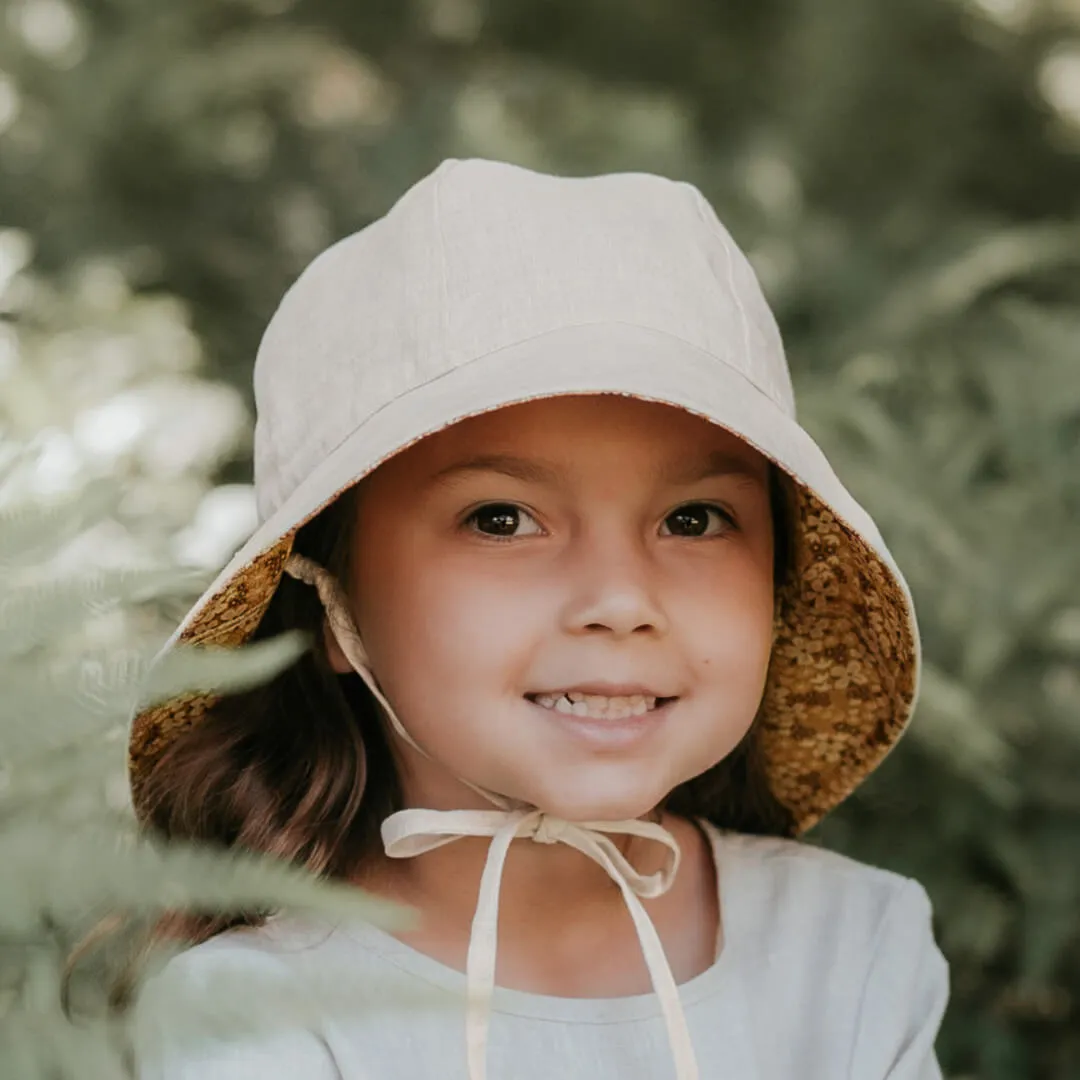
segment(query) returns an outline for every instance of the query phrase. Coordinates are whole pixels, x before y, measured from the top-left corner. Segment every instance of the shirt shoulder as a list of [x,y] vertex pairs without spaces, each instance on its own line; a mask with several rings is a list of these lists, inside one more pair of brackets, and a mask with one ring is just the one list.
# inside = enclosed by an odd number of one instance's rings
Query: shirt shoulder
[[[806,843],[786,839],[720,834],[716,847],[728,919],[725,928],[753,1002],[756,1017],[790,1016],[802,1030],[793,1033],[789,1045],[817,1045],[817,1057],[834,1062],[834,1076],[938,1079],[934,1043],[948,996],[948,966],[934,939],[931,904],[924,887],[915,880]],[[782,1045],[765,1027],[761,1032],[764,1055],[782,1054]],[[778,1076],[798,1063],[783,1061]]]
[[229,931],[176,954],[142,984],[133,1008],[131,1029],[140,1080],[276,1080],[301,1076],[315,1080],[340,1080],[340,1073],[322,1033],[317,986],[297,977],[296,957],[318,945],[322,933],[305,928],[303,934],[289,925]]
[[873,939],[891,907],[910,905],[930,907],[925,891],[918,881],[809,843],[781,838],[718,832],[715,848],[722,887],[731,893],[733,905],[756,911],[760,917],[752,921],[773,928],[790,926],[794,929],[822,928],[819,924],[834,924],[840,919],[846,937],[869,935]]

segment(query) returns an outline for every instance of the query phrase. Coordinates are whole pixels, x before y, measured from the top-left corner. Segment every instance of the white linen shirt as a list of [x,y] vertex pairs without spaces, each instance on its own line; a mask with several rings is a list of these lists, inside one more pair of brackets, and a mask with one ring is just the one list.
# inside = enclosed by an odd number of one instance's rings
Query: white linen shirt
[[[940,1080],[933,1045],[948,997],[948,968],[933,938],[929,898],[916,882],[801,842],[724,833],[706,824],[716,856],[724,932],[724,946],[712,967],[678,987],[703,1080]],[[180,954],[148,981],[135,1006],[135,1029],[139,1080],[465,1080],[464,974],[426,956],[372,925],[279,918],[260,928],[229,931]],[[486,1061],[488,1080],[660,1080],[674,1075],[671,1051],[656,994],[607,999],[558,998],[496,988]],[[254,1015],[260,997],[265,1011],[276,988],[287,1001],[278,1021],[240,1035],[236,1018]],[[179,1023],[180,1009],[201,1002],[207,1017],[193,1027]],[[334,991],[349,986],[352,997],[331,1002]]]

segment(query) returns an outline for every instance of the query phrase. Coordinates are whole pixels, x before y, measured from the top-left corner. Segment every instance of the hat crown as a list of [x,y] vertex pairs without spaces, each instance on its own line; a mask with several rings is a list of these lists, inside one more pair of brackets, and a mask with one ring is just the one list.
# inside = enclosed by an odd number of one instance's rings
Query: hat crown
[[677,337],[735,370],[792,417],[795,401],[780,335],[752,268],[697,187],[643,172],[584,177],[559,177],[496,161],[449,159],[409,189],[385,215],[317,256],[286,294],[263,336],[255,364],[255,482],[260,520],[266,520],[329,453],[386,404],[480,357],[566,326],[620,322]]

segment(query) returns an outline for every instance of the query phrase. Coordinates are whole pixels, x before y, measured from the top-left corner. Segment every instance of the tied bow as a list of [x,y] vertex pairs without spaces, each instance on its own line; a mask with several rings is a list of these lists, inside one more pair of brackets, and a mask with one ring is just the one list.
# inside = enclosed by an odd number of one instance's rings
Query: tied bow
[[[691,1041],[678,996],[678,990],[657,932],[639,898],[655,898],[668,890],[679,865],[680,850],[671,833],[657,824],[636,820],[613,822],[570,822],[536,810],[448,811],[405,809],[386,818],[381,831],[387,856],[409,859],[464,837],[491,837],[471,930],[467,959],[467,1049],[470,1080],[484,1080],[486,1073],[485,1049],[495,978],[498,906],[502,873],[511,842],[520,836],[541,843],[564,843],[596,861],[619,887],[634,922],[653,985],[659,997],[672,1046],[678,1080],[693,1080],[698,1076]],[[663,844],[668,849],[664,867],[653,874],[644,875],[628,861],[609,834],[643,837]]]
[[[653,986],[659,998],[672,1049],[677,1080],[699,1080],[695,1056],[675,980],[655,928],[640,900],[660,897],[670,888],[680,862],[680,850],[674,836],[658,824],[639,820],[570,822],[535,809],[515,807],[503,797],[463,781],[499,809],[437,811],[412,807],[392,814],[383,822],[381,831],[386,853],[391,858],[411,858],[466,837],[491,837],[470,934],[466,968],[467,998],[466,1027],[469,1080],[485,1080],[487,1036],[495,984],[498,906],[503,871],[512,840],[522,837],[544,844],[564,843],[599,864],[619,888],[634,923]],[[382,705],[395,731],[419,753],[428,756],[406,731],[376,683],[345,598],[333,576],[313,562],[294,553],[285,565],[289,575],[315,586],[327,612],[328,624],[350,663]],[[662,844],[667,850],[663,867],[650,875],[639,872],[620,850],[612,836],[640,837]]]

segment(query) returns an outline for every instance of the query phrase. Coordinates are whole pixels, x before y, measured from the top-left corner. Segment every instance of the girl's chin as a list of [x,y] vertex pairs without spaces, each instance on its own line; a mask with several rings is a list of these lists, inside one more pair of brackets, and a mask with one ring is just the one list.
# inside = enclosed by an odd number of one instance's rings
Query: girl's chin
[[610,822],[646,818],[652,813],[661,800],[643,800],[639,791],[632,796],[627,795],[598,798],[595,792],[588,798],[572,796],[540,798],[531,802],[548,815],[570,821]]
[[659,762],[572,762],[564,758],[545,763],[548,769],[537,777],[524,776],[516,769],[517,775],[504,777],[503,792],[515,800],[567,821],[620,821],[645,818],[651,814],[681,780],[681,775],[670,775],[674,770],[661,768]]

